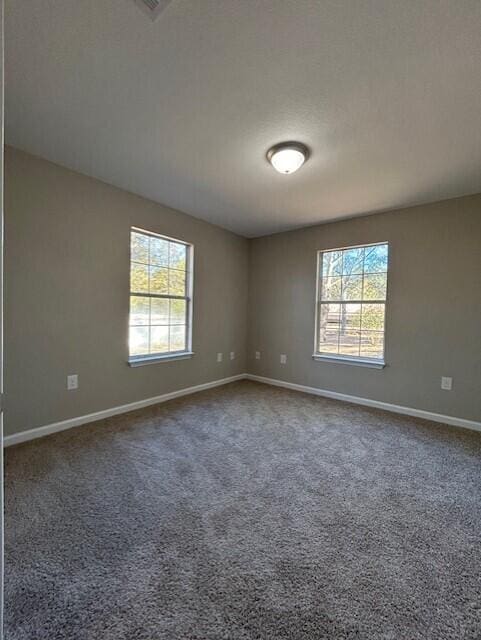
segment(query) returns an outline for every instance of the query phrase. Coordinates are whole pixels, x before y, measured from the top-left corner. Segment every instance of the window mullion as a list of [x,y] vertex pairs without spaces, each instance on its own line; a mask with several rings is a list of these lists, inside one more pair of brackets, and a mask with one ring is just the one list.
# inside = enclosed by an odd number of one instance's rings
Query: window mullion
[[130,291],[130,295],[141,297],[152,298],[167,299],[190,300],[189,296],[180,296],[165,294],[155,294],[143,292]]
[[322,304],[386,304],[386,299],[356,299],[354,300],[318,300]]

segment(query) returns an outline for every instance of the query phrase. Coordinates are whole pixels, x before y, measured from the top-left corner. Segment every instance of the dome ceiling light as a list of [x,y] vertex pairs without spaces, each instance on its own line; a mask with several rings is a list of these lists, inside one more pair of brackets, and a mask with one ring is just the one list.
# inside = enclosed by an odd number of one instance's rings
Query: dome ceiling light
[[278,172],[284,174],[291,174],[298,170],[305,162],[309,156],[309,150],[307,146],[299,142],[290,141],[277,144],[270,148],[267,153],[267,159]]

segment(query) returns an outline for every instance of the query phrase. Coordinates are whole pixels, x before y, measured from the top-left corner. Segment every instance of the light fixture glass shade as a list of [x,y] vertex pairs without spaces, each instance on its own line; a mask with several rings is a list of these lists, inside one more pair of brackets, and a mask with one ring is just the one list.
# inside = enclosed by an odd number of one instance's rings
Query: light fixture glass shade
[[276,145],[269,150],[267,154],[268,160],[277,171],[284,174],[290,174],[298,170],[304,163],[308,156],[308,150],[306,146],[300,143],[294,142],[289,142]]

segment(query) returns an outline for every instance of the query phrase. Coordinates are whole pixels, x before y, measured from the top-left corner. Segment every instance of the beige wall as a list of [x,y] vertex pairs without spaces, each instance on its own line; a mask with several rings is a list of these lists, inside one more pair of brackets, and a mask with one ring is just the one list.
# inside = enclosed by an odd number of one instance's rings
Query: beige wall
[[[481,194],[403,210],[332,223],[257,239],[251,242],[249,309],[248,371],[255,374],[314,387],[473,420],[481,421]],[[313,361],[316,267],[317,250],[386,241],[390,242],[390,257],[386,327],[386,369],[378,370],[344,364]],[[453,390],[449,392],[440,390],[440,376],[453,376]],[[287,365],[279,365],[280,353],[288,354]],[[260,362],[253,359],[256,349],[262,352]]]
[[[5,200],[5,347],[6,435],[248,371],[263,376],[473,420],[481,421],[481,195],[312,227],[248,241],[209,224],[8,147],[6,151]],[[386,325],[386,369],[380,370],[313,361],[316,259],[317,250],[388,240],[390,244],[389,288]],[[129,281],[129,232],[131,224],[195,243],[194,339],[194,358],[130,369],[126,364]],[[66,375],[78,372],[80,385],[78,391],[66,391]],[[453,376],[453,391],[440,390],[440,377]],[[288,354],[287,365],[279,365],[280,353]],[[224,352],[224,363],[216,363],[216,352]],[[238,356],[232,363],[226,355],[233,350]],[[260,362],[253,359],[256,349],[263,353]]]
[[[248,251],[247,240],[204,222],[8,147],[5,159],[5,226],[6,244],[5,267],[5,384],[6,398],[5,433],[10,434],[244,372],[245,366]],[[191,359],[131,368],[126,364],[129,287],[129,233],[131,224],[194,243],[195,251],[193,346],[196,355]],[[79,373],[79,390],[66,391],[66,375]],[[217,351],[224,352],[224,363],[216,363]],[[232,363],[226,355],[235,350],[237,357]]]

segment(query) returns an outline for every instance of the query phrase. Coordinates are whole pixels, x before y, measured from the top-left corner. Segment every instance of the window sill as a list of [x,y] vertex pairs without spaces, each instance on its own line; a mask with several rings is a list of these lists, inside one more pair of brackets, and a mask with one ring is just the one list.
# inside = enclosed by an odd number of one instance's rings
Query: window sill
[[133,358],[129,358],[127,362],[130,367],[136,367],[164,362],[168,361],[188,359],[194,355],[194,352],[190,351],[184,351],[186,352],[172,353],[168,354]]
[[339,356],[323,355],[315,353],[312,357],[314,360],[323,362],[338,363],[351,365],[372,368],[381,369],[385,368],[386,364],[384,361],[378,360],[378,361],[367,359],[358,358],[354,358]]

